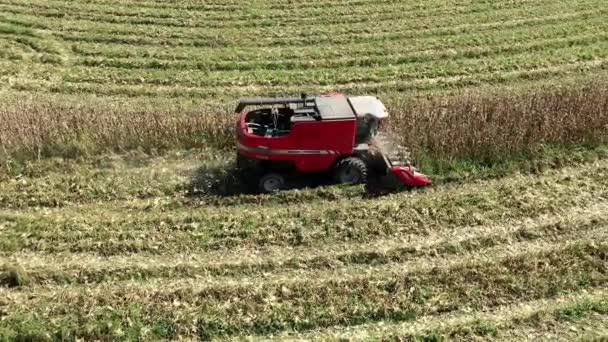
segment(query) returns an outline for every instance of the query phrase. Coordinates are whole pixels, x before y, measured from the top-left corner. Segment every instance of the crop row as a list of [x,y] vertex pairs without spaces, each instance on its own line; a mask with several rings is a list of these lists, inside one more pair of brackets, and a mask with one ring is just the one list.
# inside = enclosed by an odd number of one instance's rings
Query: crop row
[[[149,253],[222,249],[228,247],[266,246],[275,245],[291,246],[296,245],[316,246],[328,243],[351,241],[366,242],[374,239],[414,234],[422,234],[431,230],[470,225],[485,225],[508,218],[517,218],[531,213],[542,214],[592,202],[603,195],[606,168],[595,165],[577,170],[566,170],[576,179],[565,181],[559,173],[542,177],[543,185],[529,179],[508,179],[486,184],[481,192],[475,184],[456,193],[450,188],[366,203],[365,209],[361,209],[361,202],[340,202],[328,207],[321,203],[310,203],[305,210],[286,208],[241,208],[236,216],[234,208],[200,208],[194,211],[187,205],[180,207],[173,206],[171,212],[152,212],[148,215],[127,215],[125,210],[92,209],[75,217],[73,209],[37,214],[3,214],[3,220],[11,225],[11,229],[0,231],[2,249],[6,254],[19,250],[53,252],[91,252],[110,255],[145,251]],[[41,195],[60,197],[60,192],[52,191]],[[132,209],[131,213],[140,213],[141,209]],[[471,211],[480,213],[471,216]],[[530,189],[531,182],[536,186]],[[70,186],[66,195],[70,195]]]
[[309,8],[301,8],[296,12],[292,3],[289,10],[279,8],[273,9],[267,6],[253,6],[237,8],[233,10],[209,11],[185,8],[172,8],[156,9],[140,6],[136,8],[120,6],[116,4],[107,5],[93,4],[78,4],[58,2],[51,4],[47,2],[30,2],[26,5],[20,2],[2,1],[0,5],[4,8],[13,11],[26,13],[34,7],[39,15],[46,16],[51,18],[64,17],[66,12],[79,16],[87,16],[95,13],[93,20],[103,20],[120,21],[122,17],[128,22],[159,23],[167,25],[176,24],[183,27],[191,23],[180,23],[175,20],[191,21],[193,19],[206,21],[212,25],[221,25],[222,22],[255,26],[270,19],[282,22],[297,23],[304,23],[313,19],[330,19],[341,18],[349,20],[385,14],[389,8],[398,9],[406,15],[415,12],[423,16],[450,13],[457,11],[467,12],[472,10],[499,9],[513,6],[507,2],[491,6],[483,5],[478,7],[450,2],[435,3],[431,2],[425,5],[394,1],[374,2],[373,7],[368,3],[356,3],[350,2],[349,6],[336,2],[319,3]]
[[[311,93],[337,90],[336,85],[302,85],[281,86],[280,92],[276,87],[268,86],[251,86],[243,83],[219,88],[215,86],[204,88],[177,87],[172,85],[167,86],[106,84],[80,82],[74,83],[64,82],[60,84],[48,80],[53,78],[46,68],[37,68],[40,78],[22,77],[11,85],[13,89],[30,92],[48,92],[57,94],[74,95],[94,94],[111,97],[127,98],[140,97],[184,98],[193,99],[220,100],[225,101],[240,96],[295,94],[303,91]],[[455,90],[461,88],[473,88],[481,86],[502,86],[517,85],[524,88],[527,84],[545,83],[558,80],[562,80],[577,74],[582,75],[603,75],[607,65],[603,59],[528,69],[519,69],[499,73],[492,71],[486,73],[465,75],[453,77],[441,77],[405,81],[397,79],[363,83],[359,82],[342,85],[339,90],[351,93],[373,93],[393,96],[397,93],[430,92],[439,94],[443,91]],[[8,73],[16,73],[13,66],[18,63],[4,63]]]
[[225,61],[242,62],[246,60],[251,62],[271,60],[277,62],[294,60],[315,62],[330,59],[340,59],[346,56],[377,57],[396,54],[419,53],[432,53],[437,50],[489,47],[505,44],[516,44],[528,43],[532,40],[542,41],[546,39],[575,36],[593,33],[601,33],[605,22],[598,18],[596,19],[574,19],[556,26],[552,23],[543,24],[532,30],[526,27],[513,28],[508,36],[498,29],[488,28],[484,31],[460,35],[458,39],[448,36],[431,37],[413,40],[409,44],[393,41],[372,41],[342,43],[326,49],[286,49],[282,47],[271,47],[262,51],[251,47],[228,48],[188,47],[175,47],[170,50],[153,46],[133,46],[126,50],[122,44],[99,45],[87,42],[71,42],[72,52],[80,56],[92,56],[105,59],[120,58],[131,59],[132,64],[141,59],[151,58],[150,62],[157,61],[161,67],[164,61],[209,61],[209,63]]
[[[120,34],[142,32],[160,37],[174,38],[187,37],[193,35],[192,28],[202,28],[211,33],[232,34],[241,33],[245,27],[249,34],[267,35],[279,37],[295,37],[312,34],[321,34],[329,32],[335,34],[354,33],[387,32],[390,27],[415,30],[452,26],[473,21],[480,24],[501,21],[506,17],[510,20],[540,16],[549,13],[562,13],[593,9],[597,4],[593,1],[587,4],[573,5],[532,3],[527,6],[513,5],[497,8],[487,6],[479,8],[469,8],[463,13],[442,13],[432,12],[427,15],[397,8],[393,4],[386,8],[378,8],[379,13],[363,12],[359,17],[355,12],[342,15],[323,12],[328,18],[302,17],[271,17],[267,19],[251,19],[235,21],[225,18],[218,22],[203,18],[192,17],[168,20],[155,20],[138,17],[122,19],[113,15],[102,15],[83,8],[81,12],[70,6],[70,17],[59,17],[56,12],[39,11],[32,15],[29,9],[0,4],[0,9],[26,26],[38,26],[40,17],[48,17],[44,24],[45,29],[56,31],[70,31]],[[369,25],[371,21],[375,22],[372,29]],[[170,32],[160,29],[170,27]],[[317,25],[322,19],[325,25]],[[455,7],[450,7],[450,12],[454,11]]]
[[[18,60],[24,58],[24,50],[23,45],[9,39],[5,39],[0,34],[0,58],[6,60]],[[16,74],[18,71],[13,69],[12,72],[3,72],[2,77],[6,77],[12,74]]]
[[445,265],[459,259],[476,260],[521,250],[532,249],[565,241],[572,241],[585,237],[608,238],[602,234],[608,226],[608,222],[601,217],[600,211],[607,207],[600,205],[587,209],[570,209],[579,216],[572,218],[557,218],[546,216],[534,219],[535,224],[514,222],[513,226],[503,225],[452,229],[448,231],[438,230],[428,235],[411,235],[407,243],[400,240],[381,240],[365,244],[342,244],[321,246],[313,252],[304,248],[269,248],[262,257],[252,250],[242,249],[229,252],[196,254],[151,255],[144,253],[100,257],[93,254],[78,253],[68,256],[57,254],[18,253],[6,259],[5,265],[10,265],[12,260],[22,260],[19,264],[28,271],[28,285],[75,284],[89,284],[132,280],[173,279],[177,278],[206,279],[210,282],[237,281],[249,282],[255,277],[264,276],[267,281],[285,279],[296,274],[300,277],[315,273],[316,277],[333,273],[338,269],[342,272],[358,273],[363,267],[369,273],[373,267],[374,272],[395,268],[397,264],[404,269],[430,268],[434,265]]
[[[197,10],[215,12],[223,12],[227,10],[235,10],[243,7],[239,5],[234,3],[232,4],[227,4],[227,6],[220,4],[212,5],[200,5],[197,7],[189,7],[185,6],[180,8],[182,10]],[[30,5],[34,5],[38,7],[45,8],[53,8],[53,6],[60,6],[63,4],[64,8],[67,4],[64,2],[59,1],[47,2],[42,2],[39,1],[35,2],[31,2]],[[23,3],[16,1],[4,0],[3,3],[8,4],[19,5],[23,5]],[[154,6],[146,6],[146,3],[142,2],[141,6],[142,8],[151,7],[156,7]]]
[[161,37],[157,38],[133,34],[131,30],[123,34],[115,33],[110,36],[104,33],[88,32],[57,32],[56,36],[68,42],[93,42],[107,44],[113,44],[117,43],[146,46],[151,45],[179,46],[224,47],[232,46],[245,47],[264,47],[295,46],[299,47],[322,46],[341,44],[345,42],[354,43],[362,42],[371,40],[392,41],[404,39],[418,39],[428,37],[455,36],[492,29],[496,30],[515,29],[519,27],[532,27],[545,23],[563,23],[565,19],[588,19],[595,18],[598,10],[591,10],[575,13],[561,14],[535,18],[528,18],[504,22],[482,24],[480,25],[464,24],[451,27],[442,27],[419,30],[400,30],[394,27],[385,32],[361,33],[342,33],[334,34],[330,31],[315,36],[309,35],[298,37],[276,37],[269,35],[261,35],[253,33],[244,33],[238,30],[231,34],[214,34],[210,32],[200,32],[176,38],[170,37]]
[[[357,327],[323,329],[319,331],[295,336],[299,338],[333,340],[374,338],[408,340],[457,340],[467,341],[473,339],[493,339],[516,340],[534,337],[552,339],[562,338],[568,340],[592,340],[601,339],[606,336],[607,331],[602,328],[608,316],[608,293],[604,288],[572,295],[560,296],[550,299],[523,302],[512,305],[506,305],[489,312],[474,312],[463,315],[447,315],[409,322],[368,324]],[[293,337],[286,332],[281,337]]]
[[[426,62],[451,59],[468,58],[488,58],[498,54],[505,55],[512,55],[517,53],[556,49],[570,46],[602,42],[607,36],[603,28],[592,29],[580,29],[581,33],[573,30],[566,38],[561,31],[548,31],[547,34],[530,41],[530,37],[525,34],[520,36],[515,34],[507,39],[488,37],[484,37],[485,42],[480,46],[471,47],[467,46],[460,46],[455,50],[448,50],[429,44],[428,49],[416,50],[417,46],[385,46],[381,49],[371,46],[362,47],[358,56],[351,56],[350,48],[325,51],[323,56],[295,55],[278,53],[273,60],[269,60],[263,56],[258,56],[249,59],[235,60],[240,56],[236,55],[228,57],[217,54],[210,55],[204,54],[189,58],[185,55],[140,57],[120,57],[114,58],[103,55],[102,51],[94,52],[95,57],[79,57],[74,59],[74,65],[131,69],[195,70],[205,71],[258,70],[273,70],[280,69],[303,70],[312,68],[333,69],[331,68],[376,66]],[[75,51],[82,52],[81,48],[74,46]],[[239,55],[246,52],[242,51]]]
[[[487,66],[480,65],[473,60],[463,65],[461,70],[454,66],[452,70],[445,71],[440,69],[426,71],[426,78],[418,78],[420,74],[400,72],[400,70],[385,70],[386,75],[367,75],[363,73],[355,73],[335,76],[341,79],[333,79],[320,73],[318,77],[310,76],[310,79],[299,79],[297,74],[291,73],[290,79],[272,78],[263,73],[251,73],[245,77],[237,74],[236,79],[229,82],[218,80],[221,84],[208,83],[203,85],[189,84],[183,81],[177,84],[155,85],[153,79],[143,77],[138,79],[99,80],[99,77],[91,76],[87,79],[64,79],[61,85],[50,84],[39,90],[66,93],[96,93],[102,95],[186,97],[194,96],[202,98],[232,98],[246,95],[281,94],[293,94],[303,91],[320,92],[338,90],[353,93],[371,92],[375,93],[427,91],[484,84],[504,84],[566,76],[573,72],[603,71],[606,66],[605,59],[596,59],[592,56],[587,62],[582,54],[567,54],[560,63],[550,64],[545,60],[530,61],[523,58],[509,60],[509,65],[500,64]],[[188,78],[188,74],[184,72],[169,74],[175,77]],[[566,63],[566,57],[580,61]],[[201,78],[201,82],[209,82],[208,79]],[[284,85],[279,90],[276,86]],[[480,67],[484,70],[474,70]]]
[[410,271],[396,270],[370,275],[355,275],[344,278],[303,278],[272,283],[258,282],[234,284],[201,285],[183,281],[159,284],[151,286],[119,283],[107,285],[37,290],[34,297],[16,292],[7,294],[8,308],[12,314],[1,322],[5,325],[19,319],[18,313],[35,314],[46,329],[59,328],[53,325],[60,323],[68,333],[86,334],[77,327],[91,324],[95,320],[105,320],[113,312],[121,312],[120,320],[132,319],[134,305],[139,306],[144,316],[138,318],[144,326],[159,320],[173,322],[180,333],[205,337],[241,334],[271,334],[288,330],[300,332],[322,327],[355,325],[383,320],[412,321],[420,317],[465,310],[478,310],[512,304],[522,301],[543,299],[582,290],[590,290],[605,286],[608,281],[605,265],[608,250],[604,240],[594,242],[582,240],[560,246],[489,260],[466,262],[428,269]]
[[[309,85],[333,85],[337,87],[351,83],[385,82],[397,79],[403,81],[422,79],[482,74],[488,72],[507,72],[515,70],[529,70],[541,67],[566,64],[579,61],[607,58],[608,35],[590,35],[557,40],[553,42],[544,42],[538,45],[534,43],[522,46],[504,46],[486,50],[465,50],[461,52],[430,55],[411,55],[361,59],[331,61],[327,61],[307,70],[305,62],[280,65],[270,69],[233,65],[235,69],[224,68],[208,71],[200,68],[195,74],[190,67],[171,69],[164,68],[152,69],[118,68],[107,65],[95,66],[74,66],[69,68],[63,77],[64,82],[101,83],[127,85],[170,85],[188,87],[228,87],[241,84],[245,85],[280,86]],[[483,60],[483,64],[478,61]]]

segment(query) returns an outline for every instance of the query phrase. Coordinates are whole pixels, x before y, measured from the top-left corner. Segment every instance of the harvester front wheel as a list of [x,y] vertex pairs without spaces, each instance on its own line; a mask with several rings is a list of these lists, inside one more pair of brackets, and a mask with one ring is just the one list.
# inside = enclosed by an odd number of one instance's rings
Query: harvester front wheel
[[334,172],[334,177],[336,182],[343,184],[357,184],[362,183],[366,181],[368,172],[366,164],[362,159],[355,157],[348,157],[341,160],[335,165]]
[[263,193],[270,193],[275,192],[280,190],[284,188],[285,182],[284,178],[281,174],[275,173],[269,173],[260,178],[259,183],[259,191]]

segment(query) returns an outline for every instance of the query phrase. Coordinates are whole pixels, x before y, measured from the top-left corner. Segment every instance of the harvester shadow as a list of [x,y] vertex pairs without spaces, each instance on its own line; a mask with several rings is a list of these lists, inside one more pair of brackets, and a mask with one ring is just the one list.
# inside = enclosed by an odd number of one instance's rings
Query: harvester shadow
[[249,193],[239,180],[237,167],[233,166],[222,166],[214,167],[202,166],[195,170],[190,180],[187,190],[187,195],[191,197],[212,196],[224,197],[241,195]]
[[[205,196],[224,197],[229,197],[245,195],[258,195],[259,193],[250,189],[241,182],[236,165],[225,165],[214,167],[202,166],[195,170],[191,178],[187,188],[187,195],[190,197],[201,197]],[[289,179],[284,190],[303,189],[313,189],[321,187],[335,185],[335,182],[331,181],[331,177],[324,172],[310,173],[305,178]]]

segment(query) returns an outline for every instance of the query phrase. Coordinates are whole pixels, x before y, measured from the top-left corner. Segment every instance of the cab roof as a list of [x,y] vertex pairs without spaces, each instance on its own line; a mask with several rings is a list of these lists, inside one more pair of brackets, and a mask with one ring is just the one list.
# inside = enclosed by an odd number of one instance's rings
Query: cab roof
[[327,120],[338,119],[354,119],[356,114],[347,97],[341,94],[334,94],[330,95],[323,95],[311,97],[292,97],[260,98],[246,98],[240,99],[239,103],[234,112],[240,113],[248,106],[282,105],[286,105],[294,104],[304,108],[309,108],[319,115],[323,119]]
[[333,95],[329,96],[321,96],[315,97],[316,106],[317,106],[319,114],[321,115],[322,119],[344,119],[355,118],[356,114],[353,109],[346,96],[342,95]]

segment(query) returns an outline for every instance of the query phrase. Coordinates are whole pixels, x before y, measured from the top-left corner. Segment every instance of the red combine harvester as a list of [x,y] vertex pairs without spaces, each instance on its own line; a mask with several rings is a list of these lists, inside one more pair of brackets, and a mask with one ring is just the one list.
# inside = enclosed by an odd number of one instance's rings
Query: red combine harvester
[[[332,172],[335,182],[355,184],[359,183],[376,184],[400,184],[409,187],[420,187],[431,183],[430,179],[411,168],[391,159],[373,143],[380,122],[389,116],[381,100],[373,96],[347,96],[339,92],[311,97],[246,98],[240,100],[236,110],[240,115],[237,125],[238,166],[242,179],[252,190],[262,192],[271,192],[283,189],[287,180],[299,178],[308,173],[324,171]],[[248,106],[258,107],[248,111],[243,111]]]

